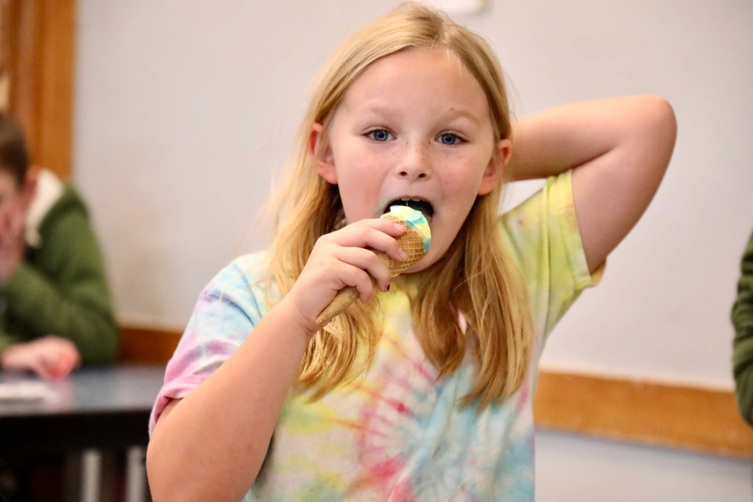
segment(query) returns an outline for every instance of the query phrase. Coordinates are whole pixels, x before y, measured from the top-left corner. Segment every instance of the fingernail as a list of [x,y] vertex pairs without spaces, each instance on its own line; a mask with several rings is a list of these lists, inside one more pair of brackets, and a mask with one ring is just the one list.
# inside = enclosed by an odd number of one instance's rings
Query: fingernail
[[405,250],[403,248],[399,248],[399,255],[401,260],[404,260],[406,257],[407,259],[407,254]]

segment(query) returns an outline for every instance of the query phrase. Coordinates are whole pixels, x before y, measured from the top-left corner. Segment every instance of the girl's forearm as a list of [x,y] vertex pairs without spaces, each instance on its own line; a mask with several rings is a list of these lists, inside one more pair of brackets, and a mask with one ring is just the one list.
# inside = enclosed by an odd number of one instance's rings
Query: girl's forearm
[[244,343],[216,372],[185,398],[170,405],[159,419],[152,436],[147,455],[147,466],[151,489],[155,501],[170,500],[240,500],[255,479],[263,462],[281,408],[290,388],[297,378],[302,356],[310,335],[295,322],[295,315],[283,300],[264,317]]
[[565,105],[522,117],[514,123],[512,155],[508,168],[513,180],[525,180],[542,178],[557,175],[585,164],[608,153],[631,138],[644,134],[652,124],[644,119],[646,109],[662,99],[655,96],[627,96],[592,100]]
[[658,188],[670,161],[676,137],[676,121],[671,105],[658,96],[635,96],[596,100],[560,107],[520,119],[514,133],[510,168],[513,179],[528,179],[549,177],[572,169],[573,199],[586,260],[590,271],[595,271],[606,259],[609,254],[630,231],[647,208]]

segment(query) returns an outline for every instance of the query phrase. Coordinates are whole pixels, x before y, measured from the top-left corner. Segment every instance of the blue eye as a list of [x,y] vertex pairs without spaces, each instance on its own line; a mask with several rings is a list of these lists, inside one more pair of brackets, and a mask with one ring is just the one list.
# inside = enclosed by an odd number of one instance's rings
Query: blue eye
[[462,140],[457,134],[453,133],[443,133],[438,137],[439,142],[445,145],[455,145],[459,144]]
[[391,138],[391,134],[387,130],[383,129],[375,129],[367,133],[367,137],[375,141],[382,142],[389,140]]

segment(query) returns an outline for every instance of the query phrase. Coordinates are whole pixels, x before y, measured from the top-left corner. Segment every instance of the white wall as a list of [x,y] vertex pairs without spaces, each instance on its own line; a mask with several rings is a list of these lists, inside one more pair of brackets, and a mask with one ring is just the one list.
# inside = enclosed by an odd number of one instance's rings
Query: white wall
[[[267,2],[256,0],[189,1],[185,0],[79,0],[75,135],[75,179],[89,201],[107,254],[119,317],[124,322],[182,328],[200,290],[217,269],[241,251],[261,247],[265,240],[251,225],[267,194],[270,181],[285,159],[300,116],[310,79],[341,38],[395,3],[358,0]],[[511,80],[514,107],[519,115],[579,99],[634,93],[658,93],[672,101],[679,121],[679,137],[672,165],[659,194],[640,224],[611,258],[602,285],[584,295],[554,333],[543,361],[548,366],[730,388],[731,327],[729,317],[742,250],[753,224],[753,4],[747,0],[583,0],[576,2],[493,0],[487,13],[458,19],[484,35],[493,43]],[[620,450],[609,443],[599,450],[579,442],[583,455],[618,473]],[[650,460],[674,453],[643,449],[633,457]],[[513,187],[511,201],[518,201],[537,185]],[[739,462],[735,471],[750,485],[748,468]],[[730,490],[728,480],[718,477],[719,490]],[[717,465],[715,457],[701,457],[700,464]],[[545,500],[566,500],[553,494]]]
[[657,449],[649,446],[601,440],[546,431],[537,433],[536,488],[536,502],[750,502],[753,498],[750,462],[676,450]]

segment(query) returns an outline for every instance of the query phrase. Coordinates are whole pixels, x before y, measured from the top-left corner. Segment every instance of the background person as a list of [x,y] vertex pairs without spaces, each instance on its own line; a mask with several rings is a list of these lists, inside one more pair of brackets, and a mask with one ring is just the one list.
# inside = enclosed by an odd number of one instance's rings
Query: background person
[[84,204],[74,188],[61,180],[50,170],[31,167],[22,131],[11,117],[0,113],[0,365],[3,369],[30,370],[46,378],[63,378],[80,364],[104,364],[116,362],[119,345],[119,334],[114,316],[102,254]]
[[740,266],[740,275],[737,287],[737,294],[732,310],[731,317],[735,332],[733,347],[733,370],[736,386],[736,396],[739,409],[742,416],[747,422],[753,424],[753,233],[752,233],[742,256]]

